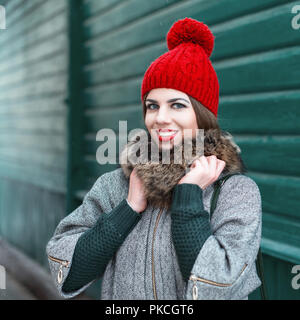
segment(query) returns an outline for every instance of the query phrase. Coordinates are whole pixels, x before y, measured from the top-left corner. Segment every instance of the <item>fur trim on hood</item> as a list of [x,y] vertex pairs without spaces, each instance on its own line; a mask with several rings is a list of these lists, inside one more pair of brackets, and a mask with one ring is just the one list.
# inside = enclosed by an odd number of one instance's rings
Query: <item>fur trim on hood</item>
[[[177,148],[170,149],[170,163],[160,163],[164,156],[162,152],[158,152],[159,157],[159,161],[151,161],[150,156],[150,150],[157,150],[157,145],[153,143],[149,133],[147,133],[148,144],[141,147],[141,143],[138,144],[142,131],[145,135],[145,130],[138,131],[134,136],[127,144],[123,150],[120,157],[120,164],[127,179],[135,167],[137,175],[143,183],[148,204],[155,208],[169,209],[172,201],[172,190],[179,181],[188,171],[190,166],[195,159],[203,155],[207,156],[214,155],[219,159],[225,161],[226,165],[219,178],[232,173],[245,173],[246,169],[240,155],[241,150],[235,143],[231,134],[226,131],[215,129],[204,130],[204,141],[201,148],[196,149],[196,140],[185,141],[184,148]],[[183,149],[191,147],[192,152],[185,154]]]

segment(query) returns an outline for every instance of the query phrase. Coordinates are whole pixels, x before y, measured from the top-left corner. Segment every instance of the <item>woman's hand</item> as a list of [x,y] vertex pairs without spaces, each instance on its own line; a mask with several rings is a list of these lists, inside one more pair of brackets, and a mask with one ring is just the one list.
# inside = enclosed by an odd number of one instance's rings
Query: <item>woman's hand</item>
[[180,180],[178,184],[186,183],[196,184],[203,190],[215,181],[216,181],[224,168],[226,164],[225,161],[220,160],[215,156],[213,155],[208,157],[202,156],[198,159],[194,160],[190,168],[191,170]]
[[147,205],[147,200],[144,193],[144,188],[141,179],[137,176],[135,167],[130,175],[129,190],[127,200],[129,203],[132,209],[137,212],[140,213],[146,209]]

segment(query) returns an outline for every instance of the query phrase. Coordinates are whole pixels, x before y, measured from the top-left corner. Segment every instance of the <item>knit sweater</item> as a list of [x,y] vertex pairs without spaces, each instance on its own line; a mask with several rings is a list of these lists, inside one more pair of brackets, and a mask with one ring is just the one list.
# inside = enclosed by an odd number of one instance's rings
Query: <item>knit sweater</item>
[[[102,274],[103,274],[108,263],[130,232],[141,218],[139,214],[132,209],[125,199],[109,213],[101,215],[94,227],[84,233],[79,239],[76,245],[71,268],[68,276],[63,286],[64,292],[69,292],[77,290]],[[202,199],[202,190],[197,184],[179,184],[174,188],[172,205],[171,209],[172,225],[172,235],[181,271],[184,279],[187,281],[196,258],[204,242],[211,234],[208,212],[204,210]]]

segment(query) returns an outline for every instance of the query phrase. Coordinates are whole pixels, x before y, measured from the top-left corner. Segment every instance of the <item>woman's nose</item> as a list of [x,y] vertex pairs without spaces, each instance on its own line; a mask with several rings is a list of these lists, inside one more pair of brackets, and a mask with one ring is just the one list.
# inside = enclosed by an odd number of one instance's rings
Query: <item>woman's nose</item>
[[159,123],[170,123],[171,120],[170,113],[167,107],[160,107],[157,113],[156,122]]

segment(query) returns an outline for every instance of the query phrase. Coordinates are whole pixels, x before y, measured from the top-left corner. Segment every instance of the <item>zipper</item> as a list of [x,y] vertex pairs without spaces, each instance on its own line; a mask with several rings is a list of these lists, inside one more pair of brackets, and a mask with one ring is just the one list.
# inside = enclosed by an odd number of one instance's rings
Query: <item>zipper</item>
[[156,231],[160,217],[163,211],[163,209],[160,209],[159,213],[156,219],[153,235],[152,246],[152,281],[153,289],[154,299],[157,300],[156,286],[155,279],[155,274],[154,257],[154,244]]
[[59,284],[62,282],[63,278],[63,272],[62,268],[64,267],[68,268],[70,263],[69,261],[56,258],[52,256],[48,255],[48,258],[53,261],[56,262],[60,263],[59,271],[58,272],[57,276],[57,280]]
[[[216,282],[202,278],[196,276],[192,274],[189,279],[193,281],[192,293],[193,299],[193,300],[197,300],[198,298],[198,292],[197,281],[203,282],[204,283],[221,287],[228,287],[232,285],[234,283],[222,283]],[[241,275],[247,266],[245,263],[238,277]]]

